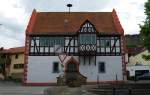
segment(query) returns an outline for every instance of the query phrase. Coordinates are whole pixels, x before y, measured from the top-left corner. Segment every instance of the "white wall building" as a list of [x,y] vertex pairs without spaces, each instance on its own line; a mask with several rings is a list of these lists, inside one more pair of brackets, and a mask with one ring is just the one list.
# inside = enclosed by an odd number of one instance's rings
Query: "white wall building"
[[145,60],[142,56],[144,55],[148,55],[149,54],[148,50],[147,50],[143,47],[139,47],[132,49],[132,51],[130,50],[132,52],[128,52],[132,54],[128,54],[130,55],[128,59],[129,61],[127,66],[127,70],[129,74],[129,76],[141,75],[142,74],[148,72],[150,72],[150,61],[149,60]]
[[86,78],[86,83],[96,83],[98,78],[100,82],[114,82],[116,79],[116,75],[118,81],[123,81],[125,72],[124,39],[124,32],[114,9],[112,12],[69,12],[71,13],[63,12],[38,12],[37,13],[35,9],[32,14],[26,31],[25,54],[24,83],[28,85],[51,85],[57,83],[57,77],[64,73],[66,75],[69,73],[75,74],[76,73],[80,74]]

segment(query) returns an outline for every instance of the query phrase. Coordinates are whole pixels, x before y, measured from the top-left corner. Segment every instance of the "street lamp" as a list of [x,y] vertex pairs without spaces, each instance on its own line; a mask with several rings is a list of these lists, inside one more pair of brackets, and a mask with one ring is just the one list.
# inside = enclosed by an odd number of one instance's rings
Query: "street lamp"
[[67,7],[69,7],[69,14],[70,12],[70,7],[72,7],[72,4],[67,4]]

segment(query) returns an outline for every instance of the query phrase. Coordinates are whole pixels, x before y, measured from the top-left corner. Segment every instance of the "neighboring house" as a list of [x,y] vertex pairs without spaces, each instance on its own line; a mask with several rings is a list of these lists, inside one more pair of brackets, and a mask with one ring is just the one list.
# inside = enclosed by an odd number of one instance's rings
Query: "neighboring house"
[[141,75],[142,74],[150,71],[150,61],[146,60],[141,56],[150,54],[147,49],[146,49],[142,46],[140,46],[136,48],[132,48],[128,49],[129,61],[127,67],[128,72],[129,70],[129,76]]
[[143,45],[140,35],[141,34],[133,34],[131,35],[127,34],[125,35],[125,39],[126,47],[129,48],[135,48],[139,46],[139,45]]
[[63,74],[65,78],[67,84],[74,81],[78,81],[78,79],[85,79],[84,82],[89,83],[97,83],[98,78],[100,82],[115,82],[116,79],[121,82],[124,81],[125,64],[124,37],[124,32],[121,25],[115,10],[111,12],[69,12],[71,13],[65,12],[36,12],[36,10],[33,10],[31,17],[26,30],[25,53],[24,80],[24,84],[29,85],[51,85],[57,83],[57,79]]
[[133,55],[132,54],[129,58],[129,65],[137,65],[135,66],[140,65],[150,65],[150,61],[146,60],[141,56],[150,54],[148,51],[149,50],[147,50],[143,48],[141,51],[137,51],[137,54]]
[[24,66],[24,47],[18,47],[16,48],[10,48],[8,51],[10,55],[11,63],[9,75],[10,76],[13,78],[23,78]]
[[9,63],[9,65],[7,65],[5,71],[6,69],[6,75],[7,77],[11,77],[16,79],[17,78],[22,79],[24,70],[23,71],[24,67],[24,47],[17,47],[15,48],[5,49],[2,51],[1,52],[2,54],[10,58],[8,59],[10,60]]

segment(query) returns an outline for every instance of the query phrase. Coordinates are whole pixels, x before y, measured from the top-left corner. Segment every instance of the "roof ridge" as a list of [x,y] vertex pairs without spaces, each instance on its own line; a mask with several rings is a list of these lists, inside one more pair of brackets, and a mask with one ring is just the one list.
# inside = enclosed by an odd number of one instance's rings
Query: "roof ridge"
[[14,47],[8,49],[20,48],[24,48],[26,46],[21,46],[19,47]]

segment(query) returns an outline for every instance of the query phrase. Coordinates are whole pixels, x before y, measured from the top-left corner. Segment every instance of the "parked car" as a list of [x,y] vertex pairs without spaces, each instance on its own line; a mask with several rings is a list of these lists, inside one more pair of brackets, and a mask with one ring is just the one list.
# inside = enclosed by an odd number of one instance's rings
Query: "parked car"
[[150,80],[150,72],[148,73],[144,73],[143,75],[139,76],[137,76],[137,80]]

